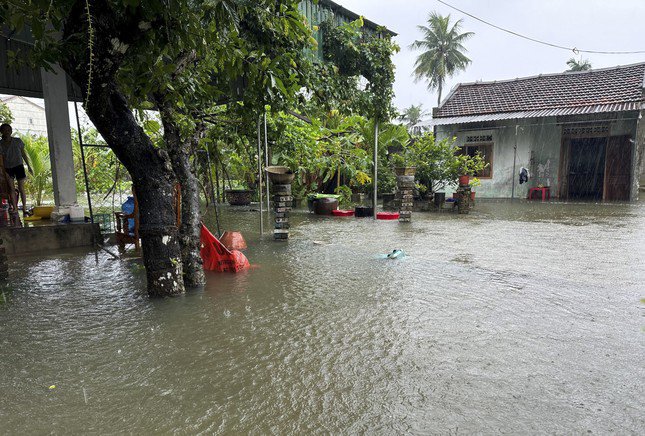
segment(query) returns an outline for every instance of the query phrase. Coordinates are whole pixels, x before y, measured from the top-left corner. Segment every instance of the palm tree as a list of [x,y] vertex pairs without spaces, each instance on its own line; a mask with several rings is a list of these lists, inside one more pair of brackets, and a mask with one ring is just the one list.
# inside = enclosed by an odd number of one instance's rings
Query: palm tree
[[587,71],[592,69],[592,65],[588,59],[584,59],[576,60],[575,58],[571,58],[567,61],[567,65],[569,68],[568,72],[569,71]]
[[463,45],[466,40],[473,36],[473,32],[459,33],[461,26],[462,20],[457,20],[451,27],[450,14],[444,17],[432,11],[427,22],[428,26],[416,26],[423,34],[423,39],[417,40],[411,44],[410,48],[424,51],[416,59],[414,73],[416,82],[423,79],[428,80],[428,90],[438,89],[438,105],[440,104],[442,91],[446,78],[452,77],[457,72],[465,70],[471,61],[463,52],[467,51]]
[[20,135],[25,147],[25,151],[30,163],[33,173],[33,175],[27,179],[26,188],[28,193],[33,201],[34,197],[36,205],[41,205],[43,194],[51,190],[51,169],[49,155],[49,148],[47,138],[43,137],[35,137],[28,135]]
[[400,121],[404,122],[410,134],[420,134],[423,129],[421,127],[417,126],[422,120],[430,114],[423,109],[423,104],[418,105],[412,105],[404,109],[400,116],[398,117]]

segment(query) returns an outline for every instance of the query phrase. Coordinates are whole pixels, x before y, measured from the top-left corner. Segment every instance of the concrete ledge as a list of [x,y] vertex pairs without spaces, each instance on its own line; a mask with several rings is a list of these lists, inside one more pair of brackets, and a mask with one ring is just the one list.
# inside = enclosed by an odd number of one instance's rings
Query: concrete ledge
[[101,241],[101,236],[98,224],[84,223],[62,224],[40,225],[30,227],[16,228],[0,228],[0,238],[2,238],[7,254],[12,255],[48,251],[87,246],[92,246],[95,241]]

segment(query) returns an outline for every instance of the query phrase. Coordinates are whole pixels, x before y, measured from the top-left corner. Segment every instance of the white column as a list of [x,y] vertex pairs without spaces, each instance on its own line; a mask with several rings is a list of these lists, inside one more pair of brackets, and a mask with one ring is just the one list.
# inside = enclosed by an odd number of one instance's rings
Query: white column
[[67,86],[65,72],[57,65],[53,65],[54,72],[41,69],[41,73],[45,108],[52,174],[54,198],[57,208],[69,206],[77,203],[77,196],[75,182],[75,176],[68,104]]

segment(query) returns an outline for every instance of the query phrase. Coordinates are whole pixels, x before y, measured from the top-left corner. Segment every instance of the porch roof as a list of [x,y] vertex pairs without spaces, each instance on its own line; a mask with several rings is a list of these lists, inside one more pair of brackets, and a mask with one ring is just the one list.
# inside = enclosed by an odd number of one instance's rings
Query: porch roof
[[463,124],[471,123],[518,119],[576,115],[595,114],[614,112],[637,111],[645,108],[645,103],[639,102],[630,102],[628,103],[622,103],[586,106],[567,108],[560,108],[526,111],[504,112],[487,114],[471,115],[452,117],[434,118],[425,122],[419,123],[418,126],[425,127],[430,127],[438,125]]
[[535,76],[504,81],[467,83],[456,85],[439,107],[433,110],[433,119],[428,125],[451,124],[444,119],[491,117],[482,120],[537,117],[543,116],[566,115],[633,110],[640,110],[644,97],[645,62],[636,64],[579,72],[568,72]]

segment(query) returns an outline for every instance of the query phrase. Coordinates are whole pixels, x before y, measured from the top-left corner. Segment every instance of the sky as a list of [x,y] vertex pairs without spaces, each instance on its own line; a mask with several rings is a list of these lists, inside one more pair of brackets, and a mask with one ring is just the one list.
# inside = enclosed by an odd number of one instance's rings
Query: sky
[[[452,20],[463,19],[462,31],[471,31],[476,34],[465,44],[472,62],[466,70],[447,80],[442,99],[446,96],[451,88],[461,82],[504,80],[540,74],[561,72],[567,70],[566,61],[572,57],[578,57],[573,52],[540,45],[497,30],[460,13],[434,0],[334,0],[339,4],[399,34],[394,38],[402,50],[393,57],[396,68],[395,97],[394,104],[400,110],[413,104],[421,104],[429,113],[437,104],[437,93],[428,91],[424,82],[415,83],[412,74],[414,62],[420,52],[411,50],[409,44],[422,37],[416,26],[425,24],[430,12],[435,11],[443,15],[450,14]],[[497,25],[530,37],[569,47],[592,50],[615,51],[645,51],[645,0],[443,0],[455,7]],[[583,54],[583,58],[589,59],[594,69],[645,62],[645,53],[630,55]],[[70,105],[70,118],[75,127],[73,109]]]
[[[465,44],[472,62],[466,70],[447,80],[442,100],[456,83],[502,80],[548,73],[562,72],[567,69],[566,61],[573,57],[580,58],[572,52],[540,45],[500,31],[452,9],[434,0],[334,0],[348,9],[397,33],[395,40],[402,50],[393,57],[396,66],[395,99],[394,104],[400,110],[413,104],[421,104],[428,111],[437,106],[437,93],[428,91],[424,82],[415,83],[412,74],[414,62],[420,52],[411,50],[409,44],[422,37],[416,26],[425,25],[430,12],[435,11],[442,15],[450,14],[451,21],[463,18],[462,31],[470,31],[476,34]],[[527,36],[560,45],[598,51],[645,51],[645,0],[443,0],[447,3],[489,22]],[[583,58],[589,60],[594,69],[645,62],[645,53],[628,55],[583,54]]]

